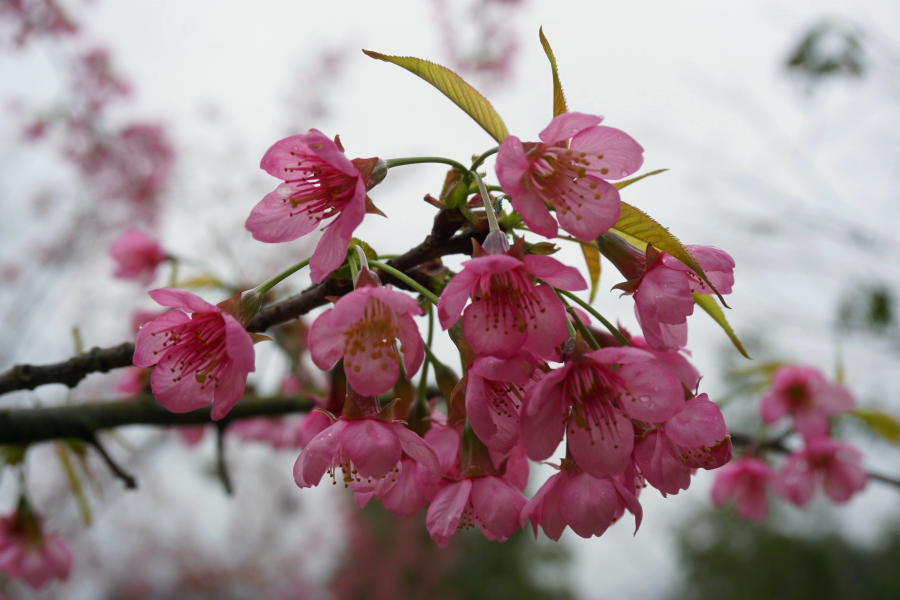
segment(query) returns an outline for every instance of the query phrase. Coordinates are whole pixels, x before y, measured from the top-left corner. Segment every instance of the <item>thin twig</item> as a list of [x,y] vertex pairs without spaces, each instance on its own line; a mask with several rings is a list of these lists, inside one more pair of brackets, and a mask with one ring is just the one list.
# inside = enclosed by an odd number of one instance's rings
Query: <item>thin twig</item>
[[95,448],[104,460],[114,475],[123,481],[127,489],[137,489],[137,482],[135,478],[124,470],[111,456],[97,438],[95,433],[91,432],[87,437],[86,441]]

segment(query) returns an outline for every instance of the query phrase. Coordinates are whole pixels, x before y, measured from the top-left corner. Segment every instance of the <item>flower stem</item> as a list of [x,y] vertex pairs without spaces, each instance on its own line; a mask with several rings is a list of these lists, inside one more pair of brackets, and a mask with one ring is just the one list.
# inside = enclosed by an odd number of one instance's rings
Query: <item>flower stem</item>
[[[427,390],[427,379],[430,360],[423,361],[421,375],[417,392],[417,401],[423,402],[427,400],[426,396]],[[428,329],[427,344],[424,346],[429,357],[431,354],[430,348],[433,342],[434,324],[433,306],[429,305],[428,316]]]
[[380,269],[402,281],[426,297],[435,307],[438,303],[438,297],[421,285],[397,269],[379,261],[373,260],[369,261],[370,266]]
[[498,146],[486,151],[476,158],[471,167],[470,170],[475,171],[478,167],[482,165],[485,160],[492,155],[497,153],[499,150],[499,146]]
[[454,160],[442,157],[427,156],[425,157],[413,157],[393,159],[386,160],[386,166],[389,170],[394,167],[407,165],[432,163],[445,164],[451,166],[456,170],[465,173],[469,171],[464,165]]
[[570,299],[578,304],[593,317],[599,320],[622,345],[631,347],[630,343],[618,329],[614,326],[598,312],[586,302],[570,292],[563,290],[556,290],[558,294],[560,294]]
[[310,257],[299,262],[282,272],[268,280],[256,288],[256,290],[261,296],[267,293],[272,288],[279,283],[294,273],[307,266],[310,261]]

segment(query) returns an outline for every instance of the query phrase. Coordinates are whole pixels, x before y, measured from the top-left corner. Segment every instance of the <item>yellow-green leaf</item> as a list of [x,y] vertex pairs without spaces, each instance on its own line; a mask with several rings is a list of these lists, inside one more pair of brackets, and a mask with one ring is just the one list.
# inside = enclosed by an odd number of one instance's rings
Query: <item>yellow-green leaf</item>
[[861,420],[870,430],[884,438],[894,443],[900,444],[900,421],[890,415],[878,411],[857,409],[851,413]]
[[742,344],[726,319],[722,310],[711,295],[694,293],[693,296],[695,304],[699,306],[711,316],[716,323],[720,325],[735,346],[742,355],[747,358],[751,358],[747,353]]
[[691,254],[678,239],[665,228],[651,217],[639,209],[621,201],[621,216],[612,230],[616,232],[645,243],[680,260],[693,271],[716,293],[723,305],[727,306],[724,300],[709,280],[703,270]]
[[660,169],[650,172],[628,179],[612,183],[616,188],[620,190],[632,184],[645,178],[666,172],[669,169]]
[[373,51],[363,50],[366,55],[372,58],[395,64],[409,71],[430,83],[451,100],[471,117],[489,134],[500,144],[509,134],[504,123],[489,101],[458,75],[447,68],[425,60],[412,57],[403,57],[384,55]]
[[557,65],[555,57],[548,41],[540,28],[539,33],[540,40],[551,65],[553,84],[553,116],[555,117],[567,112],[567,107],[565,98],[558,74]]
[[590,277],[591,283],[589,302],[593,304],[598,287],[601,271],[600,254],[597,245],[579,244],[583,253]]

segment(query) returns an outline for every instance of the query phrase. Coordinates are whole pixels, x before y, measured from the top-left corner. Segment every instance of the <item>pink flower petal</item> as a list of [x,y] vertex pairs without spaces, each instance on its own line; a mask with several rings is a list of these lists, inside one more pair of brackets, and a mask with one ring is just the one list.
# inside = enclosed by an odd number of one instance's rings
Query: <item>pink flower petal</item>
[[217,383],[215,387],[213,407],[211,413],[212,420],[221,420],[234,407],[243,396],[245,389],[247,375],[247,371],[240,370],[235,365],[231,365],[229,369],[225,371],[224,375]]
[[449,543],[449,539],[456,531],[463,512],[468,502],[473,482],[467,478],[459,482],[449,485],[437,494],[429,507],[426,518],[426,526],[432,538],[441,547],[446,547]]
[[515,355],[529,338],[529,331],[523,331],[519,329],[515,321],[514,315],[502,310],[492,309],[488,302],[478,301],[468,305],[463,314],[463,331],[466,339],[477,355],[488,355],[503,358],[509,358]]
[[320,315],[314,322],[309,331],[307,344],[310,350],[311,357],[316,366],[323,370],[331,370],[343,354],[343,335],[339,332],[334,330],[330,325],[334,309],[329,309]]
[[525,269],[531,274],[556,288],[571,291],[587,290],[588,286],[580,272],[573,267],[567,266],[549,256],[528,254],[524,258]]
[[648,422],[662,422],[672,417],[684,408],[684,393],[679,379],[654,363],[647,362],[622,365],[619,371],[620,377],[626,382],[627,390],[620,400],[620,405],[629,417]]
[[245,227],[256,240],[267,243],[276,243],[292,241],[315,231],[321,220],[320,214],[305,209],[301,203],[295,205],[291,200],[291,195],[297,192],[298,184],[282,183],[275,190],[265,195],[263,199],[255,205],[245,222]]
[[426,506],[427,501],[419,492],[415,484],[414,469],[414,462],[405,456],[401,461],[402,465],[395,485],[386,493],[381,498],[383,506],[395,516],[408,517],[413,515]]
[[135,366],[145,368],[156,364],[167,350],[165,344],[167,337],[164,332],[176,326],[190,321],[190,316],[179,310],[171,310],[143,326],[138,332],[136,340],[133,362]]
[[607,231],[615,225],[621,215],[621,204],[619,191],[612,185],[598,177],[587,175],[569,183],[564,204],[561,200],[557,206],[557,217],[559,224],[565,231],[582,240],[588,241],[596,239],[599,235]]
[[564,378],[570,367],[566,366],[544,376],[542,380],[527,392],[521,406],[519,418],[522,442],[529,458],[535,461],[545,460],[553,454],[563,437],[568,409],[563,400],[562,389],[559,384]]
[[684,273],[663,267],[658,266],[647,271],[644,275],[634,295],[634,299],[643,319],[671,325],[675,325],[685,323],[687,316],[693,314],[694,306],[688,279]]
[[407,379],[412,378],[416,374],[423,362],[425,354],[424,347],[424,343],[418,328],[412,317],[407,314],[403,314],[399,316],[397,323],[399,328],[398,337],[401,343],[401,350],[403,354],[404,366],[407,373]]
[[427,441],[405,427],[400,423],[394,423],[389,424],[398,438],[402,450],[412,459],[426,468],[432,475],[437,476],[441,475],[441,466],[435,451]]
[[617,503],[617,496],[615,487],[609,479],[596,479],[585,473],[573,473],[565,481],[560,492],[560,512],[563,519],[574,532],[581,537],[586,538],[602,535],[613,521]]
[[300,488],[315,487],[332,464],[333,460],[341,445],[340,437],[342,433],[348,425],[347,421],[339,420],[313,438],[301,452],[293,468],[293,474],[295,482]]
[[522,385],[530,381],[535,368],[541,361],[533,353],[523,348],[515,356],[505,359],[494,357],[479,357],[475,359],[470,371],[485,379]]
[[704,393],[688,401],[680,412],[668,420],[665,425],[666,434],[675,444],[690,448],[704,446],[711,447],[724,440],[728,433],[723,416],[718,406],[709,400],[708,396]]
[[493,538],[501,542],[509,538],[519,527],[520,515],[526,503],[526,498],[508,482],[501,477],[487,476],[474,479],[472,483],[471,498],[477,524],[482,530],[490,533]]
[[438,304],[438,315],[442,328],[446,330],[453,326],[457,321],[468,300],[477,276],[473,270],[464,269],[452,278],[440,296]]
[[402,455],[401,444],[397,434],[389,424],[369,418],[351,420],[341,434],[340,442],[342,451],[352,462],[360,477],[367,478],[380,479],[389,473],[400,461]]
[[147,292],[156,302],[162,306],[166,306],[182,308],[185,312],[196,313],[210,312],[215,313],[220,312],[219,308],[207,302],[195,294],[188,291],[175,288],[162,288]]
[[569,447],[574,458],[580,468],[587,473],[597,478],[619,475],[628,466],[634,443],[634,431],[631,421],[618,409],[613,408],[611,411],[614,416],[612,422],[602,424],[602,431],[595,428],[589,431],[584,427],[578,426],[573,419],[569,422],[567,430]]
[[539,134],[539,138],[546,144],[550,145],[572,138],[583,130],[597,126],[602,122],[603,117],[576,112],[566,112],[555,117],[545,129]]
[[224,322],[226,341],[226,351],[229,357],[233,362],[233,368],[246,373],[255,371],[255,355],[253,342],[244,327],[233,317],[229,314],[223,312],[222,315]]
[[643,148],[632,138],[621,130],[604,126],[596,126],[585,129],[571,139],[570,148],[575,152],[587,153],[590,163],[587,167],[588,171],[604,179],[616,180],[626,177],[636,172],[643,163]]
[[566,313],[562,302],[549,285],[541,284],[534,287],[535,296],[540,300],[542,310],[535,323],[527,332],[528,338],[526,348],[538,356],[551,360],[557,360],[558,352],[554,349],[565,342],[568,338],[568,333],[566,327]]
[[175,369],[178,365],[178,358],[172,358],[172,352],[165,354],[151,374],[151,388],[158,401],[169,411],[177,413],[189,412],[204,407],[214,400],[214,386],[201,384],[192,373],[180,378]]

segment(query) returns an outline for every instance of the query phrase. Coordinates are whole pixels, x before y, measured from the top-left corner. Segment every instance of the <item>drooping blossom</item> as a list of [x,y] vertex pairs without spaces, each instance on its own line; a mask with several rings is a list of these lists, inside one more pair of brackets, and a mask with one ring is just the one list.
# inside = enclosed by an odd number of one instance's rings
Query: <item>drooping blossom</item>
[[732,457],[732,446],[724,419],[717,405],[709,400],[707,394],[701,394],[687,402],[682,402],[680,411],[669,419],[660,427],[655,427],[642,433],[642,439],[635,444],[634,459],[646,481],[664,495],[675,494],[689,487],[692,469],[702,468],[708,470],[715,469],[727,463]]
[[[628,281],[613,287],[633,296],[635,303],[635,312],[648,348],[660,352],[675,352],[687,346],[687,317],[693,314],[694,304],[692,293],[707,294],[714,292],[699,276],[682,262],[674,257],[648,246],[646,252],[639,250],[614,233],[605,233],[596,240],[602,254],[610,260]],[[730,294],[734,283],[734,260],[725,251],[709,246],[686,245],[686,249],[690,252],[718,293],[722,295]]]
[[520,414],[521,435],[529,459],[540,461],[551,457],[567,429],[569,449],[575,461],[584,471],[597,478],[617,475],[627,467],[634,444],[634,430],[631,419],[655,423],[666,421],[680,411],[684,404],[681,383],[674,375],[652,362],[652,354],[638,349],[619,347],[586,352],[577,349],[561,368],[549,372],[525,395]]
[[426,518],[426,526],[431,536],[440,547],[446,547],[452,535],[461,530],[477,526],[489,540],[506,541],[520,526],[520,514],[526,503],[526,499],[515,487],[502,477],[494,475],[484,475],[471,478],[465,478],[444,487],[434,498],[429,507]]
[[775,372],[771,391],[762,398],[760,408],[762,419],[768,424],[774,424],[789,413],[794,419],[794,428],[805,436],[814,436],[828,433],[828,416],[846,412],[853,408],[854,400],[850,392],[843,386],[829,382],[817,368],[809,366],[784,365]]
[[151,375],[151,388],[158,401],[170,411],[179,413],[195,410],[213,402],[212,418],[216,420],[223,418],[243,395],[248,374],[256,369],[252,338],[235,316],[223,309],[224,302],[214,306],[188,291],[169,288],[150,291],[150,296],[161,305],[180,308],[182,310],[171,310],[142,327],[137,336],[134,360],[135,367],[148,367],[156,365]]
[[156,239],[137,229],[131,228],[122,233],[109,247],[109,254],[116,261],[117,267],[113,277],[124,279],[134,279],[146,285],[152,282],[155,277],[157,266],[168,259]]
[[[579,272],[548,256],[523,254],[521,242],[517,242],[507,253],[496,255],[485,254],[464,262],[462,271],[451,279],[441,295],[438,305],[438,314],[444,330],[454,326],[461,313],[464,336],[476,355],[510,359],[524,348],[543,358],[558,358],[558,352],[553,349],[567,339],[565,308],[551,287],[572,291],[585,290],[587,285]],[[535,285],[535,279],[540,279],[549,285],[541,284]],[[465,307],[471,297],[472,303]]]
[[400,340],[407,377],[412,378],[424,360],[424,345],[413,317],[423,312],[413,298],[388,286],[365,285],[340,298],[335,305],[317,318],[310,329],[309,346],[313,361],[320,369],[327,370],[333,367],[340,358],[344,358],[344,370],[350,386],[361,395],[374,396],[387,392],[395,383],[399,375],[399,355],[395,340]]
[[521,514],[522,527],[530,518],[536,539],[539,525],[550,539],[558,541],[567,526],[582,538],[600,537],[617,518],[617,510],[621,502],[635,515],[636,532],[642,519],[642,507],[633,493],[614,477],[595,478],[584,472],[571,462],[564,460],[563,465],[557,473],[551,476],[525,506]]
[[324,232],[309,263],[312,282],[318,283],[343,263],[352,234],[362,221],[367,210],[366,191],[368,175],[360,171],[361,161],[347,159],[341,147],[316,129],[311,129],[307,134],[291,136],[275,143],[264,156],[259,166],[269,174],[284,181],[274,191],[266,195],[253,209],[246,222],[246,227],[258,241],[273,243],[291,241],[314,231],[322,221],[334,217],[332,221],[323,227]]
[[852,445],[839,442],[822,434],[806,440],[806,445],[804,449],[789,456],[774,482],[773,489],[781,496],[798,506],[805,506],[811,499],[819,482],[826,495],[833,501],[838,503],[845,502],[866,486],[867,475],[862,466],[862,453]]
[[[427,505],[428,501],[417,485],[416,470],[418,466],[428,473],[427,469],[405,454],[401,459],[399,471],[395,475],[386,491],[356,492],[355,499],[357,507],[362,508],[370,499],[375,498],[381,501],[383,506],[394,515],[400,517],[407,517],[412,516]],[[429,474],[429,478],[434,479],[434,477]]]
[[415,469],[415,481],[418,492],[430,503],[441,490],[459,477],[460,471],[460,448],[461,444],[460,431],[456,428],[447,425],[443,421],[443,415],[434,411],[432,415],[432,425],[424,437],[434,450],[439,462],[441,477],[436,477],[422,465],[417,465]]
[[516,136],[508,136],[501,145],[496,162],[496,173],[504,192],[510,196],[513,207],[521,216],[530,229],[543,236],[553,238],[558,234],[557,221],[551,216],[548,206],[553,207],[560,227],[580,239],[592,240],[615,224],[620,216],[620,202],[618,190],[607,181],[623,178],[637,171],[643,163],[643,148],[629,136],[620,130],[599,125],[603,117],[571,112],[557,116],[539,135],[541,142],[523,144]]
[[757,521],[763,520],[767,514],[768,508],[766,493],[776,475],[766,462],[758,458],[748,456],[733,461],[723,467],[717,472],[711,493],[713,502],[717,506],[722,506],[731,498],[735,499],[736,513],[742,518]]
[[36,591],[42,588],[52,579],[66,580],[71,570],[72,560],[71,553],[65,541],[59,536],[42,530],[40,517],[34,515],[30,508],[25,507],[20,503],[19,510],[0,519],[0,571],[12,579],[21,579]]
[[393,486],[402,467],[401,459],[404,454],[426,467],[430,474],[436,477],[440,475],[440,465],[434,450],[425,440],[399,422],[392,420],[393,404],[381,410],[377,397],[354,394],[347,397],[342,416],[311,440],[302,450],[295,464],[293,473],[296,484],[301,488],[317,486],[324,474],[328,471],[336,484],[338,468],[342,470],[344,483],[356,492],[374,493],[380,496]]

